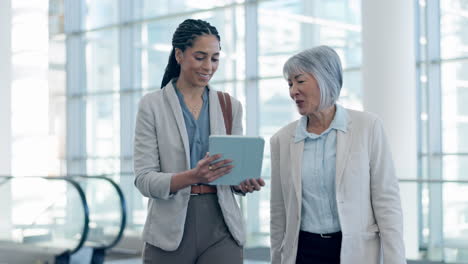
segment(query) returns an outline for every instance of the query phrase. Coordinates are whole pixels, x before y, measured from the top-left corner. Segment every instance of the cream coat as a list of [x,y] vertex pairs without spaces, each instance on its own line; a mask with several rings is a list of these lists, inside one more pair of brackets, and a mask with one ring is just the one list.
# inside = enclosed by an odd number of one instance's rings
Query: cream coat
[[[341,264],[406,264],[403,239],[403,222],[398,183],[395,173],[389,147],[386,139],[381,121],[373,114],[355,111],[347,109],[347,132],[337,131],[336,172],[336,198],[343,237],[341,252]],[[279,130],[271,139],[271,160],[272,164],[271,187],[271,250],[272,264],[290,264],[295,263],[298,244],[298,236],[300,227],[302,195],[301,176],[302,160],[304,141],[293,142],[298,120]]]
[[[145,95],[140,101],[135,130],[134,149],[134,156],[135,184],[144,197],[148,197],[148,212],[143,232],[143,240],[166,251],[173,251],[177,249],[182,239],[188,203],[190,196],[190,187],[183,188],[174,194],[170,194],[170,183],[172,174],[190,169],[189,142],[181,107],[173,85],[171,81],[165,88]],[[237,243],[242,246],[245,242],[245,235],[243,218],[230,186],[217,186],[217,197],[228,229]],[[226,135],[224,121],[216,90],[210,89],[209,94],[210,134]],[[231,97],[233,117],[232,135],[242,135],[242,108],[239,101]]]

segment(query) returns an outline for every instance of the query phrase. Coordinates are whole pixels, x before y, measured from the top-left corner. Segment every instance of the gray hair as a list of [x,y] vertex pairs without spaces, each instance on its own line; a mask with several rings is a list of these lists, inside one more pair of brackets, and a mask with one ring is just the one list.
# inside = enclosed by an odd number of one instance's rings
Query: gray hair
[[322,110],[335,104],[339,96],[343,81],[342,76],[342,68],[339,56],[333,49],[327,46],[320,46],[305,50],[293,56],[286,61],[283,68],[283,76],[287,79],[292,76],[302,73],[309,73],[313,75],[317,82],[320,90],[320,99],[319,110]]

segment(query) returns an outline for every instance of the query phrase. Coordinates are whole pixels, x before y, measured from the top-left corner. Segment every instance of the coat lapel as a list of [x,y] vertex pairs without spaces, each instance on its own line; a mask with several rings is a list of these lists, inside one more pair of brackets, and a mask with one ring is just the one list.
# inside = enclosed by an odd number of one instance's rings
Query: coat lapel
[[340,131],[342,130],[337,130],[337,137],[336,160],[336,187],[337,191],[340,190],[341,185],[345,166],[349,157],[352,141],[352,135],[353,131],[351,123],[352,123],[349,115],[348,114],[347,132]]
[[190,152],[188,136],[183,115],[181,106],[174,87],[170,81],[164,88],[163,91],[165,94],[175,118],[178,127],[179,133],[182,139],[183,144],[185,151],[187,164],[187,168],[190,168]]
[[[291,136],[290,147],[291,166],[292,171],[291,175],[296,195],[297,200],[299,204],[298,209],[299,207],[299,211],[301,207],[302,195],[302,187],[301,183],[302,175],[302,165],[304,145],[304,140],[300,141],[296,143],[294,140],[295,134],[294,136],[295,126]],[[300,216],[300,212],[299,213]]]

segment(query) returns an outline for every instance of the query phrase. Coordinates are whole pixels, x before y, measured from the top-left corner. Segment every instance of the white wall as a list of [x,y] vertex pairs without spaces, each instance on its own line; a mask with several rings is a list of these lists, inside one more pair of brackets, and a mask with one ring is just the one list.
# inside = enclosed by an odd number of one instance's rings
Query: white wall
[[[9,175],[11,172],[11,143],[12,139],[11,134],[11,54],[11,0],[1,0],[0,3],[0,65],[0,175]],[[9,233],[11,222],[11,210],[10,206],[11,194],[10,188],[5,185],[0,185],[0,210],[1,214],[0,219],[0,234],[4,235]]]

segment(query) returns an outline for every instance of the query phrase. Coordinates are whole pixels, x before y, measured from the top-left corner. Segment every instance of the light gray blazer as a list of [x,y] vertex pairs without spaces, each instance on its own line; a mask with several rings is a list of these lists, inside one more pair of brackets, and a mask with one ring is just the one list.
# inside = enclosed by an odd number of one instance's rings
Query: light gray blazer
[[[381,121],[373,114],[355,111],[347,109],[347,132],[337,131],[336,162],[336,198],[343,237],[341,251],[341,264],[375,264],[379,263],[390,264],[406,264],[403,237],[403,221],[398,182],[395,174],[389,146],[386,139]],[[302,196],[301,173],[304,141],[294,142],[295,133],[298,121],[284,127],[271,138],[271,160],[272,164],[271,187],[271,252],[272,264],[290,264],[295,263],[298,244],[298,237],[300,229]]]
[[[180,190],[174,194],[170,194],[170,184],[172,175],[190,169],[189,142],[181,107],[173,85],[170,81],[165,88],[145,95],[140,101],[135,130],[134,147],[134,160],[135,184],[144,197],[148,197],[148,212],[143,233],[143,241],[167,251],[173,251],[177,249],[182,239],[188,203],[190,196],[190,186]],[[245,234],[243,218],[230,186],[218,186],[217,197],[227,226],[236,242],[243,247],[245,241]],[[226,135],[224,121],[216,90],[209,88],[209,106],[211,134]],[[239,135],[243,134],[242,121],[242,107],[239,101],[231,97],[233,114],[233,120],[232,135]]]

